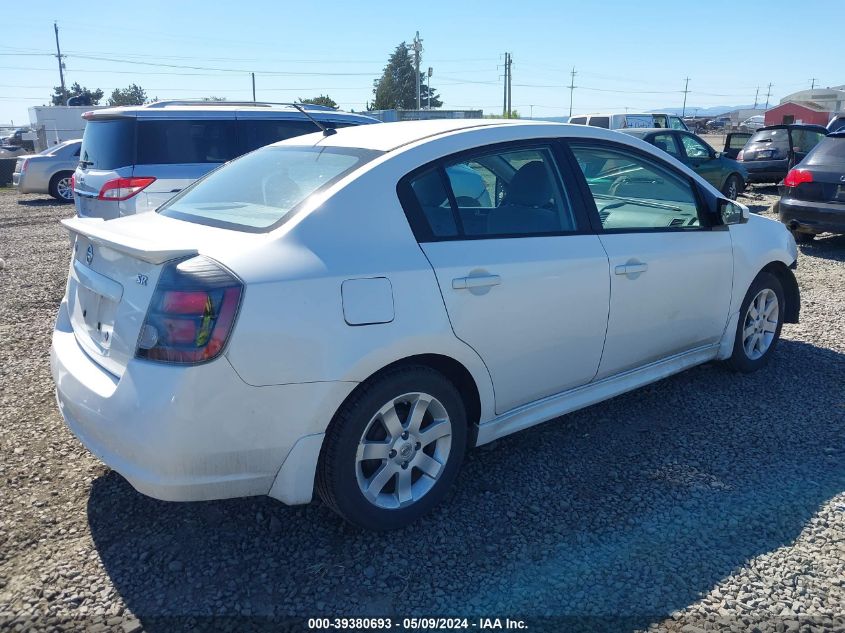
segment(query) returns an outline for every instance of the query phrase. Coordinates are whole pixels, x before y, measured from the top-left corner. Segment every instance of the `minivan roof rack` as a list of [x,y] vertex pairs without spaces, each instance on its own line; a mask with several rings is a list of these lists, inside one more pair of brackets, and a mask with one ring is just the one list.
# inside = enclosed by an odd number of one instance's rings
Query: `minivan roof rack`
[[299,106],[309,110],[332,111],[338,110],[329,106],[310,104],[296,104],[288,102],[227,101],[206,100],[164,100],[154,102],[146,105],[147,108],[156,108],[170,106],[253,106],[261,107],[284,106],[292,107]]

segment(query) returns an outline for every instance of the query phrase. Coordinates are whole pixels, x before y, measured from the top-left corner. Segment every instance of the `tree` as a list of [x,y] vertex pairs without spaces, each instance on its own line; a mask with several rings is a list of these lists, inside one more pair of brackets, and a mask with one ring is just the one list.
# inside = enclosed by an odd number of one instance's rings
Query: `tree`
[[92,91],[85,87],[81,86],[78,82],[74,82],[70,88],[63,90],[61,86],[54,87],[54,93],[51,98],[53,105],[66,105],[69,98],[78,99],[78,105],[98,105],[104,94],[102,90],[98,89]]
[[302,104],[308,104],[332,107],[333,108],[337,108],[338,106],[336,102],[327,95],[321,95],[320,96],[311,98],[305,99],[300,98],[298,102]]
[[[391,55],[380,79],[375,82],[373,91],[374,99],[368,107],[372,109],[416,109],[416,95],[417,85],[415,78],[416,73],[413,60],[405,43],[403,41]],[[421,106],[429,105],[428,98],[429,90],[423,81],[423,74],[419,73],[418,80],[420,84]],[[430,106],[434,108],[442,106],[442,101],[432,88]]]
[[112,93],[109,102],[109,106],[122,106],[141,105],[147,102],[147,95],[144,89],[134,83],[124,89],[115,89]]

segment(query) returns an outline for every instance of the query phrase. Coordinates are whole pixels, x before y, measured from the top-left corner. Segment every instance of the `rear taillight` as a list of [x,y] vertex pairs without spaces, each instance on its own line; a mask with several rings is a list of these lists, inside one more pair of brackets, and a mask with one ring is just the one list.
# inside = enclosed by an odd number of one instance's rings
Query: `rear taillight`
[[75,191],[75,174],[71,176],[70,185],[72,191]]
[[163,269],[151,301],[138,341],[136,356],[144,359],[172,363],[188,364],[205,362],[216,358],[222,351],[233,327],[243,291],[243,284],[232,274],[210,259],[199,256],[176,263],[169,264]]
[[155,177],[132,177],[128,178],[119,178],[108,181],[102,187],[98,195],[98,199],[105,200],[123,201],[132,197],[141,191],[155,181]]
[[811,172],[803,169],[791,169],[784,179],[783,185],[790,188],[795,187],[803,183],[809,183],[813,182],[813,176]]

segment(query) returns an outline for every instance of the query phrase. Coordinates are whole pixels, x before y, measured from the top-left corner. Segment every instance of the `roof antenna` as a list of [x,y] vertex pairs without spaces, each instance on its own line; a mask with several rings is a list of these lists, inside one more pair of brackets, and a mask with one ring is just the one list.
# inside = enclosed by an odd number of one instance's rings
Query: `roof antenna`
[[329,128],[321,123],[307,112],[300,104],[296,103],[292,103],[291,105],[301,112],[305,116],[319,128],[322,132],[324,136],[329,136],[335,134],[336,130],[333,128]]

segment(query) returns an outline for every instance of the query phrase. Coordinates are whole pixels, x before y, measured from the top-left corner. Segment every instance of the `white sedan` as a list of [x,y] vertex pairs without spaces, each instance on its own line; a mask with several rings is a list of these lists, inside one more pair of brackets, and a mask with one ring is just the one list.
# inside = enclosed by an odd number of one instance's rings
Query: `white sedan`
[[53,338],[52,367],[60,409],[69,427],[89,449],[143,493],[165,500],[195,500],[267,494],[288,504],[308,503],[315,491],[345,519],[370,529],[403,527],[439,503],[454,480],[467,449],[628,391],[701,363],[720,359],[741,372],[759,369],[770,360],[784,322],[797,322],[799,311],[795,242],[785,227],[728,200],[685,166],[641,140],[598,128],[534,122],[476,120],[413,122],[354,127],[292,139],[255,151],[212,172],[153,213],[112,220],[65,219],[74,244],[66,295],[61,304]]

